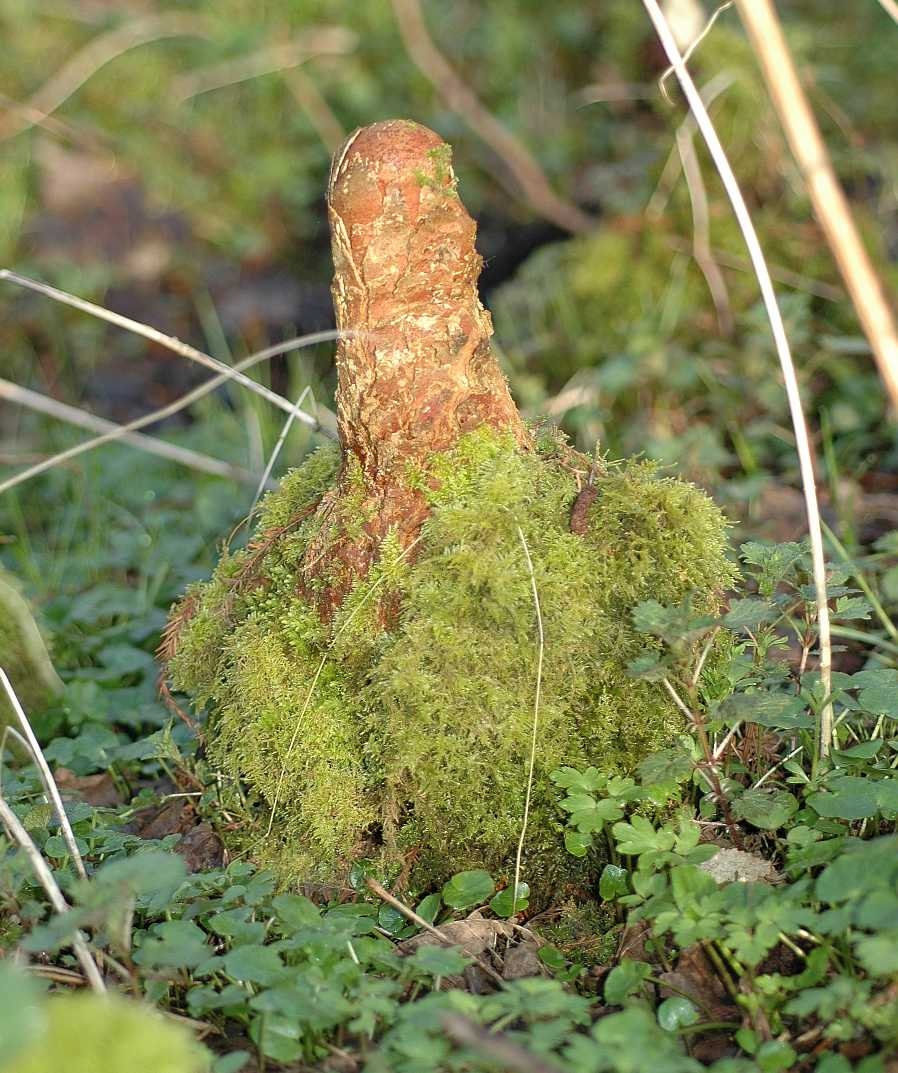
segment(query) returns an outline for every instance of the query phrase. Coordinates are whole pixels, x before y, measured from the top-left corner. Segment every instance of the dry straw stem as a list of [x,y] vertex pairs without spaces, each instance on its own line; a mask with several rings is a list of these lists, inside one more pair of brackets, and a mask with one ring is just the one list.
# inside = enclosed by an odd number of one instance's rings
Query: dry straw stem
[[511,1073],[558,1073],[557,1066],[549,1064],[524,1049],[505,1034],[484,1028],[459,1014],[447,1013],[442,1018],[443,1027],[446,1033],[456,1044],[467,1047],[486,1057],[491,1065]]
[[522,528],[518,524],[517,529],[525,557],[531,584],[538,634],[538,649],[531,743],[522,826],[515,859],[514,881],[512,889],[512,911],[516,906],[519,888],[522,856],[529,817],[538,738],[539,712],[541,697],[545,644],[544,626],[535,574],[531,554]]
[[704,276],[715,307],[720,333],[726,337],[731,336],[735,327],[729,295],[723,274],[713,255],[710,240],[710,216],[707,194],[693,140],[694,131],[681,124],[677,132],[677,145],[690,199],[693,222],[693,258]]
[[[295,407],[292,402],[242,373],[181,340],[163,333],[152,327],[92,303],[62,290],[24,276],[4,268],[0,273],[0,281],[6,280],[46,296],[145,338],[181,356],[220,373],[228,373],[235,381],[290,414]],[[321,428],[316,417],[301,411],[297,416],[299,420],[317,430]]]
[[[699,34],[689,45],[682,57],[683,63],[687,63],[695,51],[710,32],[720,15],[734,5],[735,0],[725,0],[725,2],[719,5],[712,14]],[[675,72],[675,67],[672,63],[662,74],[659,80],[659,84],[662,94],[669,103],[673,103],[667,91],[667,79]]]
[[738,9],[763,71],[769,92],[806,185],[813,207],[836,261],[871,347],[893,408],[898,409],[898,328],[882,285],[858,233],[846,198],[833,169],[826,147],[803,89],[774,7],[771,0],[737,0]]
[[358,44],[358,35],[341,26],[306,27],[301,34],[291,41],[268,44],[248,54],[206,67],[175,79],[171,91],[178,104],[197,96],[274,73],[283,72],[302,64],[318,55],[343,56],[353,51]]
[[329,152],[333,155],[346,138],[346,131],[311,76],[299,66],[283,72],[283,77],[290,92],[305,114],[310,123]]
[[138,18],[94,38],[73,56],[14,113],[9,115],[5,124],[0,129],[0,142],[39,124],[60,107],[103,66],[134,47],[162,39],[178,36],[206,37],[206,23],[198,17],[188,14],[168,12],[157,15],[153,14]]
[[644,5],[676,74],[726,190],[745,241],[758,281],[770,323],[782,370],[794,431],[807,513],[817,605],[820,674],[825,698],[820,717],[820,751],[825,757],[830,752],[833,734],[833,712],[830,700],[832,675],[832,649],[823,542],[810,442],[791,351],[769,271],[748,209],[728,159],[696,86],[685,65],[666,18],[656,0],[643,0]]
[[[454,947],[459,944],[451,939],[398,899],[383,887],[378,881],[370,877],[366,881],[366,885],[374,894],[403,915],[407,919],[438,939],[444,945],[448,947]],[[475,955],[470,955],[479,968],[498,984],[504,984],[503,978],[483,959]]]
[[[252,365],[280,354],[318,343],[339,338],[341,333],[337,331],[324,331],[288,340],[248,356],[226,372],[214,377],[167,405],[104,434],[74,446],[47,459],[41,461],[0,483],[0,494],[88,451],[119,439],[125,435],[167,418],[184,409],[232,379],[236,374]],[[337,437],[333,427],[335,420],[332,414],[322,408],[321,416],[328,415],[329,426],[319,425],[318,431],[332,439]]]
[[76,870],[82,879],[86,879],[87,875],[74,833],[66,813],[60,793],[34,732],[11,683],[4,669],[0,668],[0,684],[19,722],[30,753],[38,769],[42,781],[57,817],[64,840],[71,856]]
[[564,230],[573,233],[583,233],[595,228],[597,220],[573,203],[559,196],[551,187],[537,161],[518,138],[503,126],[483,105],[465,80],[455,71],[436,46],[428,30],[419,0],[392,0],[401,35],[409,55],[422,74],[432,83],[447,105],[458,113],[483,141],[487,143],[505,165],[530,206],[538,213]]
[[284,422],[278,439],[272,451],[258,484],[253,503],[249,513],[250,517],[254,514],[259,501],[263,493],[269,485],[270,476],[297,413],[301,409],[302,405],[310,391],[310,387],[306,386],[299,395],[294,406],[294,410],[288,416]]
[[893,0],[879,0],[880,5],[895,22],[898,23],[898,4]]
[[[144,434],[122,431],[119,438],[125,443],[148,453],[154,454],[198,471],[246,483],[256,483],[259,477],[243,468]],[[0,398],[93,432],[105,433],[117,431],[122,427],[113,422],[0,378]]]
[[[4,798],[0,795],[0,818],[12,841],[16,843],[26,855],[38,879],[55,911],[60,914],[67,913],[69,907],[49,867],[17,816]],[[80,931],[75,931],[71,944],[91,986],[97,993],[103,993],[107,990],[98,968],[88,949],[85,939]]]

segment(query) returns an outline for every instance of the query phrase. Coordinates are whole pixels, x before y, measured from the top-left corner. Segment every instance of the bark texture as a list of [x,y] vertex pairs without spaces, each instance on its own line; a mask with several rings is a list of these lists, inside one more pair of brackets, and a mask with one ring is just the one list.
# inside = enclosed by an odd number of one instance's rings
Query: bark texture
[[[305,565],[303,587],[327,616],[338,606],[354,580],[366,573],[388,531],[395,530],[405,548],[414,540],[427,514],[423,496],[410,485],[410,474],[426,472],[430,455],[451,448],[463,433],[483,425],[510,432],[522,447],[530,441],[490,347],[491,317],[478,300],[477,283],[483,261],[473,246],[477,227],[458,197],[449,146],[434,132],[406,120],[389,120],[355,131],[335,154],[327,192],[335,272],[332,290],[338,327],[350,334],[339,343],[337,404],[340,439],[344,457],[341,479],[318,507],[323,526]],[[362,530],[349,526],[342,507],[351,499],[353,512],[364,519]]]

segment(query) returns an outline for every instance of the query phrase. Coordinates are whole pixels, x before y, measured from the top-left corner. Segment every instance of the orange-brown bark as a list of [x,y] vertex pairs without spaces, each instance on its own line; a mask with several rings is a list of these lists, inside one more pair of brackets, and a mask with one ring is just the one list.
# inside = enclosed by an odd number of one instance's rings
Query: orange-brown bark
[[[354,580],[366,573],[387,533],[393,528],[406,548],[414,540],[427,513],[424,496],[409,486],[409,471],[425,469],[430,455],[451,448],[463,433],[483,425],[509,432],[524,446],[529,438],[490,348],[491,318],[478,299],[477,280],[483,263],[474,246],[476,225],[457,196],[449,146],[434,132],[408,121],[390,120],[354,132],[335,155],[327,192],[335,272],[332,290],[338,327],[348,333],[339,343],[337,404],[340,438],[344,456],[344,476],[322,503],[318,514],[326,522],[307,560],[303,585],[311,593],[316,577],[327,581],[315,596],[325,615],[337,607]],[[366,522],[362,536],[347,537],[339,501],[348,493],[349,472],[362,476]]]

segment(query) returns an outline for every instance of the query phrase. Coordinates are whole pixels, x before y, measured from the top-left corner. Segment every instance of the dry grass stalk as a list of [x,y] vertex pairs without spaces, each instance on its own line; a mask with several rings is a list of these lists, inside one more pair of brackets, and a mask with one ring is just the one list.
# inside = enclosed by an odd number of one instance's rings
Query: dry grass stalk
[[[705,24],[702,30],[688,46],[681,57],[685,65],[710,32],[720,15],[733,6],[736,0],[727,0],[717,7]],[[675,71],[675,67],[672,63],[662,74],[659,80],[659,87],[668,103],[673,103],[667,91],[667,82],[669,78]]]
[[173,11],[161,14],[152,14],[136,19],[96,37],[74,55],[17,110],[8,116],[5,124],[0,130],[0,142],[41,123],[61,106],[102,67],[127,51],[140,45],[175,36],[206,36],[206,22],[196,16]]
[[710,216],[707,194],[693,140],[694,131],[681,124],[677,132],[677,145],[690,199],[693,222],[693,257],[705,279],[714,304],[721,334],[726,337],[732,336],[734,328],[734,321],[726,282],[719,265],[713,255],[710,240]]
[[173,98],[180,104],[200,95],[261,77],[268,74],[283,72],[306,62],[316,55],[343,56],[354,50],[359,39],[356,34],[341,26],[306,27],[301,34],[291,41],[268,44],[250,53],[190,73],[174,80],[172,87]]
[[248,514],[252,516],[255,512],[256,508],[263,493],[269,485],[270,476],[293,422],[303,403],[310,392],[310,387],[306,386],[299,395],[293,409],[284,422],[278,439],[270,455],[264,470],[259,480],[253,503]]
[[301,66],[283,72],[284,79],[289,90],[302,109],[324,145],[331,154],[335,153],[346,137],[346,131],[312,78]]
[[880,5],[895,22],[898,23],[898,3],[894,0],[879,0]]
[[[192,346],[147,325],[85,300],[62,290],[24,276],[7,269],[1,269],[0,281],[6,280],[51,298],[60,303],[90,314],[96,318],[125,329],[188,359],[220,373],[228,373],[238,383],[290,414],[294,408],[292,402],[242,373]],[[309,414],[301,413],[296,416],[311,427],[318,428],[318,421]]]
[[545,645],[544,625],[535,574],[531,554],[523,531],[519,524],[518,533],[525,557],[530,579],[538,633],[538,653],[531,742],[523,817],[520,836],[516,852],[512,898],[512,917],[517,903],[520,879],[523,850],[529,817],[538,738],[539,714],[541,695]]
[[[4,798],[0,795],[0,818],[10,838],[26,855],[54,910],[60,914],[65,914],[69,907],[49,867],[19,819]],[[91,955],[84,937],[80,931],[75,931],[71,944],[87,979],[93,989],[100,994],[106,991],[105,985],[96,963]]]
[[447,106],[456,111],[475,132],[497,155],[506,167],[529,204],[535,211],[565,231],[580,233],[592,230],[598,221],[573,203],[559,196],[551,187],[537,161],[518,138],[502,125],[483,105],[465,80],[456,72],[436,46],[428,30],[419,0],[392,0],[400,31],[409,56],[420,71],[435,87]]
[[37,767],[43,784],[57,817],[63,838],[71,856],[75,869],[83,880],[87,875],[71,824],[66,813],[59,790],[33,730],[11,683],[4,669],[0,668],[0,684],[19,722],[28,749]]
[[[168,459],[200,472],[246,483],[256,483],[258,477],[243,468],[141,433],[123,432],[119,437],[122,442],[151,454]],[[117,430],[121,427],[113,422],[0,378],[0,397],[29,409],[40,412],[78,427],[103,434]]]
[[832,691],[832,648],[822,531],[809,435],[803,411],[794,362],[768,267],[750,214],[726,154],[698,90],[687,69],[663,12],[656,0],[643,0],[644,5],[676,74],[726,190],[744,238],[758,281],[770,323],[783,374],[794,430],[808,521],[817,604],[820,674],[825,698],[820,719],[820,752],[829,755],[833,734],[833,709],[829,698]]
[[[374,894],[400,913],[413,923],[438,939],[444,946],[453,947],[459,945],[398,899],[383,887],[378,881],[370,877],[366,881],[366,885]],[[499,973],[483,959],[473,954],[472,959],[484,973],[500,985],[505,982]]]
[[898,326],[879,277],[861,240],[848,203],[834,170],[771,0],[737,0],[738,9],[762,68],[767,86],[808,191],[815,213],[827,239],[869,342],[893,408],[898,409]]
[[[324,331],[289,340],[265,349],[247,357],[226,372],[213,378],[165,406],[95,438],[73,446],[48,459],[44,459],[12,477],[0,483],[0,494],[83,453],[118,439],[126,434],[162,420],[180,411],[224,384],[241,371],[261,361],[292,350],[339,338],[341,333],[337,331]],[[334,415],[322,407],[316,422],[316,430],[332,439],[336,437]],[[328,419],[328,425],[324,424],[322,419]]]

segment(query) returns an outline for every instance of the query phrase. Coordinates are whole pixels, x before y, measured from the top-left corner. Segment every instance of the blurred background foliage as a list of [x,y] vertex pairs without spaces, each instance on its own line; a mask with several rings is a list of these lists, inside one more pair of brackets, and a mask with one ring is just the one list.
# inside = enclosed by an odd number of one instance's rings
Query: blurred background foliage
[[[557,8],[530,0],[423,5],[435,44],[487,109],[531,151],[556,192],[595,216],[595,230],[571,237],[533,212],[507,163],[409,57],[390,1],[200,0],[190,3],[0,0],[4,55],[0,87],[0,262],[194,342],[227,362],[292,334],[330,326],[330,257],[323,197],[331,151],[343,133],[378,119],[402,115],[432,126],[453,144],[463,197],[480,224],[484,297],[494,314],[501,357],[520,405],[534,418],[547,413],[584,449],[657,456],[712,490],[735,517],[783,538],[803,531],[791,429],[768,327],[741,239],[700,139],[691,137],[673,78],[668,103],[658,89],[665,61],[640,4],[622,0]],[[691,62],[749,200],[777,281],[812,423],[827,506],[850,540],[898,526],[895,438],[871,358],[813,217],[734,10],[724,11]],[[894,107],[894,60],[898,30],[875,1],[796,0],[778,5],[824,133],[877,264],[891,289],[898,285],[898,115]],[[0,292],[0,376],[120,421],[167,402],[206,375],[160,349],[7,283]],[[257,469],[277,437],[281,417],[233,387],[193,413],[194,425],[161,430]],[[0,426],[4,470],[81,436],[4,404]],[[276,362],[258,375],[292,397],[307,384],[326,402],[333,389],[332,346]],[[716,295],[693,253],[695,197],[707,200],[708,242]],[[667,5],[690,38],[713,7],[678,0]],[[686,184],[677,146],[685,141],[703,180]],[[311,441],[297,426],[282,460],[295,463]]]

